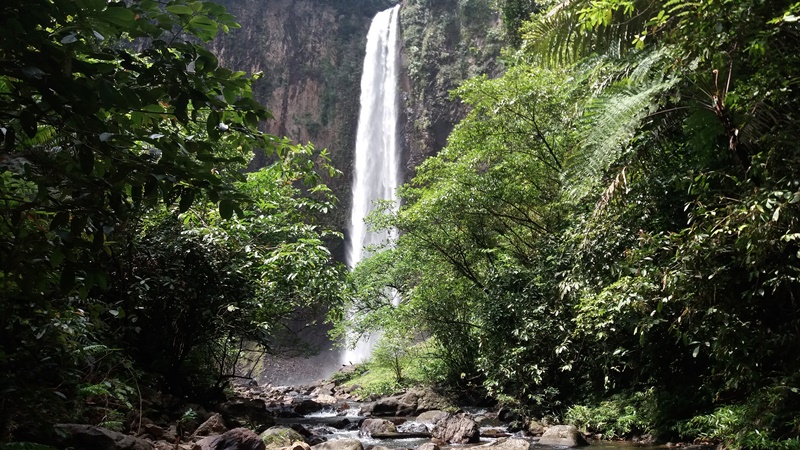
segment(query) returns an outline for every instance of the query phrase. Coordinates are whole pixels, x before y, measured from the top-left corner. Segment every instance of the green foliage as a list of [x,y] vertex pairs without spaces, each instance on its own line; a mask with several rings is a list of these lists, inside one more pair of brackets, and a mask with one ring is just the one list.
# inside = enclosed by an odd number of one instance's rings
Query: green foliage
[[[700,435],[732,447],[763,448],[795,445],[800,435],[796,375],[800,370],[794,350],[800,338],[798,214],[797,106],[797,43],[796,5],[738,1],[692,2],[565,1],[523,25],[521,49],[506,53],[507,72],[497,79],[473,78],[453,92],[470,110],[449,137],[447,148],[420,166],[414,179],[401,190],[402,206],[395,214],[390,208],[373,218],[375,225],[400,229],[397,245],[365,261],[355,272],[357,321],[364,329],[397,323],[440,344],[445,381],[462,389],[479,385],[497,398],[514,399],[525,414],[565,416],[586,428],[612,437],[640,433]],[[380,293],[389,286],[397,290],[404,301],[392,308]],[[410,8],[405,13],[417,17],[421,11]]]
[[574,405],[568,408],[564,417],[564,421],[574,425],[584,432],[602,435],[604,439],[625,438],[635,434],[640,435],[657,431],[658,411],[655,407],[657,400],[653,390],[643,392],[636,392],[632,394],[620,393],[612,396],[596,405]]
[[505,28],[506,35],[509,36],[509,41],[513,47],[518,47],[522,41],[520,31],[522,24],[529,20],[532,14],[538,14],[542,8],[541,3],[533,0],[504,0],[501,7],[503,24]]
[[437,344],[431,339],[413,344],[413,338],[397,336],[391,337],[382,336],[377,344],[369,361],[360,365],[356,371],[343,380],[344,384],[352,386],[358,386],[356,393],[362,398],[391,395],[409,387],[421,384],[435,384],[442,380],[440,361],[436,354]]
[[[224,8],[211,2],[137,0],[123,2],[84,0],[75,2],[38,1],[0,7],[0,53],[4,62],[0,77],[0,313],[0,440],[8,440],[14,433],[47,436],[49,421],[80,420],[124,430],[126,413],[140,407],[140,381],[186,396],[209,395],[233,374],[245,340],[273,348],[288,339],[278,324],[300,311],[310,313],[326,301],[336,308],[344,274],[332,261],[322,241],[337,235],[316,225],[316,218],[333,208],[333,199],[317,171],[337,172],[327,166],[327,154],[259,132],[259,123],[272,115],[252,98],[251,82],[258,77],[220,67],[217,58],[200,43],[238,26]],[[255,149],[262,149],[277,163],[261,172],[246,176],[243,172]]]
[[393,372],[395,376],[395,381],[399,384],[404,381],[404,369],[402,360],[408,358],[410,350],[413,341],[408,335],[396,334],[395,333],[387,334],[388,330],[384,329],[384,333],[376,344],[371,355],[374,365],[382,367],[389,367]]

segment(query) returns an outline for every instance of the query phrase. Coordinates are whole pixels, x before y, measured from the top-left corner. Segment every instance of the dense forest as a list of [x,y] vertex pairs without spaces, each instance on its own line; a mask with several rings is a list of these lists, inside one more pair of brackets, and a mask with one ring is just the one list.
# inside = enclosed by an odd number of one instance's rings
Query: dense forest
[[[612,437],[646,432],[673,438],[698,436],[736,448],[798,448],[800,429],[800,340],[798,216],[798,67],[798,3],[727,0],[707,2],[609,0],[542,3],[508,0],[502,10],[509,37],[502,77],[474,77],[453,92],[471,110],[450,135],[445,149],[423,163],[403,190],[399,213],[388,205],[370,218],[374,227],[397,227],[401,237],[355,269],[357,324],[361,330],[385,330],[377,352],[388,365],[417,358],[428,361],[421,377],[432,377],[463,390],[480,390],[531,417],[554,417]],[[397,290],[404,300],[397,308],[388,303]],[[407,346],[424,338],[413,352]]]
[[[170,1],[109,2],[105,0],[39,1],[3,5],[0,9],[0,128],[3,137],[0,164],[0,239],[2,276],[0,350],[0,440],[45,440],[57,421],[78,421],[123,429],[136,402],[141,415],[142,390],[155,389],[195,401],[212,402],[220,398],[228,378],[234,377],[243,349],[254,342],[269,352],[291,337],[282,328],[283,320],[326,304],[335,310],[345,278],[343,269],[332,261],[323,241],[334,232],[314,223],[336,202],[320,179],[320,170],[333,175],[326,153],[260,132],[257,124],[270,118],[270,112],[252,98],[251,83],[257,76],[222,68],[202,43],[237,25],[224,8],[213,3]],[[243,173],[256,148],[266,152],[272,162],[259,172]]]
[[[452,91],[466,115],[447,137],[445,149],[422,163],[402,190],[399,211],[386,203],[368,219],[373,227],[399,229],[399,239],[376,251],[350,274],[332,258],[326,243],[341,235],[323,219],[338,203],[322,180],[337,175],[326,152],[260,130],[272,113],[253,98],[252,83],[262,75],[224,69],[206,45],[238,24],[218,3],[181,0],[33,0],[0,8],[0,442],[47,442],[55,422],[82,422],[126,431],[136,410],[141,421],[143,392],[156,391],[206,405],[224,398],[228,380],[242,376],[242,358],[298,345],[284,325],[289,318],[317,318],[322,307],[342,330],[382,333],[371,364],[391,369],[373,390],[389,392],[419,381],[515,410],[520,417],[571,423],[609,438],[648,433],[663,439],[703,439],[729,448],[800,449],[800,282],[800,156],[796,155],[800,105],[800,2],[753,0],[576,0],[560,2],[459,0],[459,9],[479,15],[495,12],[504,24],[503,55],[489,65],[494,76],[474,76]],[[436,38],[435,31],[419,43],[418,53],[434,59]],[[407,2],[404,21],[424,17],[424,2]],[[265,152],[268,165],[257,171],[245,171],[256,149]],[[389,301],[396,291],[404,300],[396,307]]]

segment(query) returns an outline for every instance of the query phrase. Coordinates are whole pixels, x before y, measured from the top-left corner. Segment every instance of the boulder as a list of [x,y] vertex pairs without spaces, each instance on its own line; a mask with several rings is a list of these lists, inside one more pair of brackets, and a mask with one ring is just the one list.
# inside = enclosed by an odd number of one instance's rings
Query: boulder
[[227,429],[222,415],[218,413],[214,413],[193,432],[191,436],[206,436],[214,434],[221,434],[228,430]]
[[59,447],[71,447],[98,450],[153,450],[153,446],[150,442],[101,427],[81,424],[59,424],[54,427],[64,436],[59,444]]
[[398,416],[398,397],[386,397],[375,402],[364,406],[360,412],[361,415],[384,416]]
[[424,433],[429,431],[428,427],[424,423],[414,422],[406,422],[397,427],[397,432],[408,433]]
[[321,394],[317,396],[315,400],[319,403],[323,405],[334,405],[337,403],[337,399],[331,395],[327,394]]
[[431,388],[427,387],[415,387],[402,396],[398,403],[403,407],[412,408],[414,410],[410,412],[403,411],[403,413],[397,415],[413,415],[432,410],[442,410],[452,406],[451,402]]
[[350,425],[353,423],[350,420],[346,418],[342,418],[342,419],[329,422],[328,425],[334,428],[339,429],[345,429]]
[[547,446],[576,447],[590,445],[574,425],[557,425],[549,428],[544,432],[541,438],[538,442],[538,445]]
[[447,417],[448,413],[444,411],[438,410],[432,410],[421,413],[417,416],[415,420],[416,422],[425,424],[433,426],[437,422],[442,419]]
[[544,426],[539,422],[535,420],[531,420],[527,422],[526,429],[527,433],[531,435],[536,435],[534,436],[540,435],[544,433]]
[[510,436],[510,434],[503,430],[494,428],[487,429],[482,429],[481,433],[481,437],[492,438],[496,439]]
[[264,442],[252,431],[245,428],[235,428],[220,435],[210,436],[203,438],[195,444],[194,450],[266,450]]
[[311,447],[308,443],[300,441],[297,441],[288,446],[283,448],[283,450],[309,450],[312,448]]
[[430,442],[423,444],[416,448],[416,450],[440,450],[440,447],[434,443]]
[[266,404],[262,399],[254,399],[236,398],[217,405],[216,409],[222,413],[226,420],[247,422],[257,424],[270,426],[274,424],[274,419],[271,414],[267,411]]
[[325,405],[317,401],[310,399],[303,399],[292,403],[294,410],[297,414],[304,415],[319,411],[325,407]]
[[431,431],[432,436],[445,442],[450,443],[462,444],[479,442],[480,432],[479,428],[474,420],[466,414],[462,413],[455,415],[449,415],[436,423]]
[[359,436],[365,437],[369,437],[376,433],[392,433],[397,431],[395,424],[390,421],[382,419],[365,419],[361,424],[359,431]]
[[364,450],[362,445],[360,441],[356,439],[335,439],[337,440],[332,440],[313,446],[311,450]]
[[525,439],[516,437],[512,437],[508,438],[502,438],[486,446],[485,445],[486,450],[529,450],[531,446],[531,442]]
[[298,433],[305,438],[309,438],[309,437],[313,436],[313,433],[307,429],[304,425],[300,424],[291,424],[290,427],[292,429]]
[[266,430],[259,436],[265,445],[266,448],[272,449],[276,449],[292,445],[295,442],[304,442],[305,438],[297,431],[291,428],[285,427],[273,427]]
[[150,436],[154,440],[163,440],[175,443],[177,440],[177,435],[170,430],[166,430],[154,424],[145,424],[144,427],[145,434]]

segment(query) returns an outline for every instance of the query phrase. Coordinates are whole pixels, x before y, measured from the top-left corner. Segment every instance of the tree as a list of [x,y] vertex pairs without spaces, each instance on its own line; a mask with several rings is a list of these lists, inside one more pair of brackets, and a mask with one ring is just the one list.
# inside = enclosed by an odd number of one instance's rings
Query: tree
[[469,116],[456,127],[445,150],[421,166],[414,180],[402,190],[404,204],[396,215],[383,220],[403,231],[395,249],[364,263],[365,286],[387,280],[371,271],[387,267],[403,289],[404,307],[414,312],[403,317],[469,358],[464,377],[479,380],[496,396],[516,399],[529,414],[563,413],[562,405],[616,395],[653,399],[651,430],[679,435],[691,424],[714,422],[729,406],[741,431],[732,437],[717,430],[702,430],[737,447],[770,448],[782,445],[769,439],[797,439],[798,360],[786,352],[798,341],[797,226],[797,127],[791,112],[797,109],[797,54],[791,49],[798,41],[795,4],[729,1],[694,3],[613,0],[564,2],[523,26],[521,49],[506,54],[507,73],[495,80],[472,79],[456,92],[471,108]]
[[[256,337],[270,340],[252,325],[276,322],[290,308],[312,304],[320,289],[330,289],[328,298],[335,298],[339,274],[319,241],[327,232],[316,229],[311,215],[331,206],[314,170],[316,157],[310,147],[296,147],[258,130],[258,123],[272,116],[252,98],[249,75],[224,69],[202,43],[237,25],[223,7],[210,2],[169,1],[38,0],[0,6],[0,147],[0,285],[0,382],[4,387],[0,404],[0,440],[13,430],[47,430],[42,414],[50,420],[80,414],[86,392],[110,394],[81,386],[123,385],[129,395],[143,374],[133,362],[146,359],[148,351],[162,351],[154,364],[163,375],[171,367],[179,369],[200,350]],[[247,182],[242,170],[258,147],[279,163]],[[145,326],[157,337],[173,331],[174,349],[142,341]],[[258,311],[253,318],[240,318],[233,311],[245,307]],[[309,200],[297,185],[304,182],[317,200]],[[262,202],[248,197],[262,190],[270,194]],[[178,370],[172,386],[185,372]],[[175,217],[184,212],[185,224]]]

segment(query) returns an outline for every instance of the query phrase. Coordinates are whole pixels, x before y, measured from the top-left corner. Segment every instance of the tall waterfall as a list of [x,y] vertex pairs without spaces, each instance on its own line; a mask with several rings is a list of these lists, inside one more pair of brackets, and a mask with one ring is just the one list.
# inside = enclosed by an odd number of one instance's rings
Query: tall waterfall
[[[352,269],[364,256],[364,247],[382,242],[388,238],[388,233],[371,233],[363,221],[372,208],[374,201],[379,199],[396,200],[396,189],[401,182],[400,161],[400,148],[397,135],[398,113],[398,23],[399,5],[376,14],[368,31],[366,52],[361,83],[360,108],[355,155],[355,163],[351,217],[348,229],[347,262]],[[347,349],[343,355],[343,364],[361,362],[369,356],[372,343],[361,341],[355,349]]]

